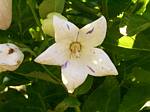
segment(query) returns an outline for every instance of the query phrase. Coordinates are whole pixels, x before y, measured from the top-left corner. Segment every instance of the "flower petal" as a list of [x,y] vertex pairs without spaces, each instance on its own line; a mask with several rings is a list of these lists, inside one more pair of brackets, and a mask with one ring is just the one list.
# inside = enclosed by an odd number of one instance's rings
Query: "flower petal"
[[68,54],[67,49],[65,44],[60,43],[56,43],[51,46],[37,57],[34,61],[41,64],[54,65],[60,65],[64,64],[64,63],[68,58],[69,55]]
[[5,30],[10,26],[12,17],[12,0],[0,0],[0,29]]
[[67,61],[65,64],[65,68],[64,65],[61,70],[62,70],[62,80],[66,87],[69,93],[73,93],[75,88],[76,88],[82,84],[85,80],[88,74],[84,65],[78,61],[70,60],[71,61]]
[[118,75],[118,73],[114,65],[108,56],[102,49],[94,48],[93,49],[91,53],[93,54],[89,56],[91,58],[87,58],[87,63],[86,65],[90,72],[89,73],[90,75],[97,76],[101,76],[114,75]]
[[79,41],[80,41],[84,44],[88,44],[86,45],[94,47],[97,46],[102,43],[105,37],[106,33],[107,25],[106,20],[104,16],[101,17],[95,21],[89,24],[88,24],[82,28],[80,29],[79,34]]
[[5,44],[0,44],[0,72],[7,71],[13,71],[17,69],[22,62],[24,58],[24,55],[23,54],[17,46],[13,44],[9,43]]
[[74,41],[78,35],[78,31],[79,31],[78,27],[76,26],[72,23],[66,20],[62,19],[58,18],[60,17],[54,16],[53,21],[55,36],[55,41],[58,42],[62,41],[63,40]]

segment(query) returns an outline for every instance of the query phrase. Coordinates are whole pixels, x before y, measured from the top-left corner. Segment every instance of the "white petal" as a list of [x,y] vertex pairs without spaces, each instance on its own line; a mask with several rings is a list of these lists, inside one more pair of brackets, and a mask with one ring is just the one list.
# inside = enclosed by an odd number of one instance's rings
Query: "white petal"
[[24,57],[23,53],[21,52],[19,48],[15,45],[10,43],[6,43],[8,44],[0,44],[0,72],[5,71],[13,71],[17,69],[22,62]]
[[12,17],[12,0],[0,0],[0,29],[5,30],[10,26]]
[[64,62],[68,59],[69,55],[68,56],[69,50],[67,53],[67,49],[68,50],[66,45],[61,43],[56,43],[54,44],[47,49],[37,57],[34,61],[41,64],[54,65],[60,65],[64,64]]
[[60,17],[54,16],[53,21],[55,36],[55,41],[58,42],[62,41],[63,40],[73,41],[77,38],[79,29],[77,28],[79,27],[77,27],[72,23],[66,20],[62,19],[58,18]]
[[63,65],[61,71],[62,69],[62,80],[67,89],[69,93],[73,93],[75,88],[76,88],[82,84],[85,80],[88,74],[85,67],[81,62],[77,61],[69,60],[71,61],[65,61],[67,62]]
[[86,60],[87,60],[87,64],[86,65],[89,70],[90,70],[89,74],[95,76],[101,76],[114,75],[118,75],[118,74],[117,70],[112,62],[108,56],[102,49],[94,48],[93,49],[91,52],[93,54],[89,56]]
[[79,41],[80,41],[84,44],[88,44],[86,45],[94,47],[100,45],[103,41],[105,37],[106,33],[107,25],[106,20],[104,16],[101,17],[95,21],[89,24],[88,24],[82,28],[80,29],[79,34]]

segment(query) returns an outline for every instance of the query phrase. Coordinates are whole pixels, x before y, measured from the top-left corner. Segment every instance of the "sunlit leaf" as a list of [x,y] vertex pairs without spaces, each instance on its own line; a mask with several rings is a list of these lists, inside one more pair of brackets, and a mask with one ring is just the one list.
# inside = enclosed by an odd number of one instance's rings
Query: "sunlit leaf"
[[52,12],[56,12],[61,13],[63,12],[65,0],[45,0],[40,4],[39,8],[39,12],[41,17],[44,18],[46,17],[48,13]]

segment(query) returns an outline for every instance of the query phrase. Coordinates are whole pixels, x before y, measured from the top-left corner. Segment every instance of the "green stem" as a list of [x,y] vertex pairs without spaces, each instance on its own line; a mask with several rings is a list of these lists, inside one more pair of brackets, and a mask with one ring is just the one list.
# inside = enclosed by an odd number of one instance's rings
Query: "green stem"
[[[93,9],[94,8],[91,8],[87,6],[83,3],[81,1],[75,0],[67,0],[72,2],[72,7],[76,10],[80,11],[85,12],[85,15],[90,15],[91,18],[92,17],[94,19],[98,18],[97,13],[98,15],[98,11]],[[91,16],[91,15],[92,15],[93,16]]]
[[28,0],[27,2],[30,8],[32,13],[37,25],[39,26],[40,30],[41,33],[44,38],[44,40],[41,45],[40,44],[39,50],[37,54],[41,53],[43,50],[44,48],[45,50],[45,44],[46,46],[48,42],[48,38],[47,40],[46,36],[43,31],[41,27],[41,25],[40,20],[39,20],[34,8],[34,7],[31,0]]
[[106,17],[110,16],[108,14],[108,0],[102,0],[102,7],[103,5],[102,10],[104,15],[105,14],[104,16]]
[[62,84],[61,80],[60,80],[49,71],[46,66],[42,65],[41,65],[45,71],[49,74],[49,76],[61,84]]
[[[12,72],[14,73],[22,76],[28,77],[37,78],[35,77],[27,74],[16,72]],[[58,82],[52,78],[50,79],[52,80],[47,80],[45,81],[49,81],[55,84],[58,84]],[[44,80],[43,78],[42,80]]]
[[21,20],[22,22],[21,17],[21,11],[20,13],[21,9],[21,6],[20,8],[21,2],[21,0],[18,1],[17,10],[17,18],[18,22],[17,20],[18,23],[17,24],[19,28],[19,33],[22,38],[22,30],[23,32],[22,27]]
[[80,107],[78,106],[76,106],[75,109],[76,112],[81,112]]
[[32,0],[27,0],[27,4],[28,4],[30,8],[34,18],[36,22],[39,27],[41,26],[41,24],[37,16],[32,4]]
[[46,37],[41,27],[41,25],[40,20],[39,20],[34,8],[32,4],[32,1],[31,0],[27,0],[27,4],[28,4],[30,8],[32,13],[37,25],[39,26],[41,32],[43,37],[46,38]]
[[27,48],[22,48],[22,50],[21,48],[22,52],[27,52],[34,56],[35,58],[36,56],[36,55],[31,49]]
[[47,108],[46,110],[46,106],[43,99],[42,98],[40,94],[37,94],[40,100],[41,104],[43,108],[42,110],[45,112],[46,112]]

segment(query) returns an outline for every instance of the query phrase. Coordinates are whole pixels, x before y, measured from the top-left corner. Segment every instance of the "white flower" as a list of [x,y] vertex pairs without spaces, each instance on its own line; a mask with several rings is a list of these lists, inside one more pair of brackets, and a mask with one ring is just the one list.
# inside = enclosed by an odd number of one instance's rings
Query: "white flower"
[[103,15],[102,17],[80,29],[72,23],[68,21],[60,19],[61,18],[55,17],[54,16],[54,21],[53,21],[55,33],[55,39],[56,43],[51,46],[45,51],[36,58],[35,61],[36,62],[43,64],[52,65],[59,65],[61,66],[61,70],[62,80],[68,90],[69,93],[73,93],[74,89],[81,85],[85,80],[88,74],[95,76],[117,75],[118,73],[115,67],[108,56],[107,55],[103,50],[98,48],[93,48],[95,47],[102,43],[105,37],[107,24],[105,19]]
[[23,53],[21,52],[19,48],[15,45],[10,43],[5,43],[7,44],[0,44],[0,72],[7,71],[13,71],[17,69],[22,62],[24,57]]
[[0,29],[4,30],[8,29],[11,23],[12,15],[12,0],[0,0]]

